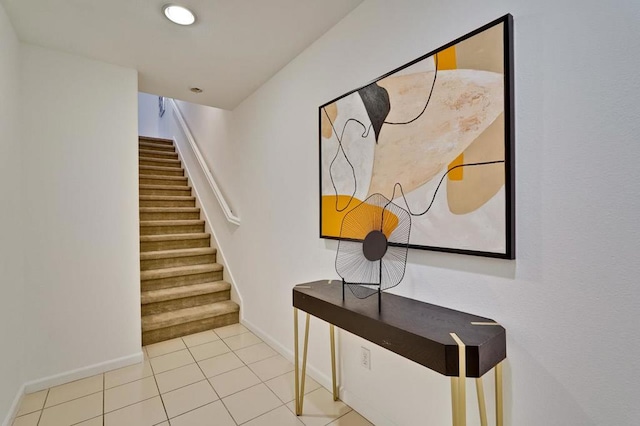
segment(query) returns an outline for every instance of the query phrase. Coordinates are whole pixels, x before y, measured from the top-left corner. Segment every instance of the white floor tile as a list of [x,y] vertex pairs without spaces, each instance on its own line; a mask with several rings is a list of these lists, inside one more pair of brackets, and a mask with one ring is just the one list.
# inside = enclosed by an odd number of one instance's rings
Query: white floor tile
[[[202,426],[206,425],[225,426],[237,426],[220,400],[213,403],[197,409],[175,418],[171,420],[171,426]],[[211,420],[215,418],[215,423]]]
[[152,358],[150,360],[153,371],[156,375],[160,373],[194,363],[195,362],[188,349],[183,350]]
[[235,351],[236,355],[242,359],[246,364],[250,364],[277,355],[277,352],[270,347],[264,343],[260,343],[255,345],[243,348]]
[[75,425],[76,426],[103,426],[103,416],[100,416]]
[[232,352],[228,353],[201,361],[198,363],[205,375],[209,378],[243,366],[244,366],[243,362]]
[[250,332],[247,328],[242,325],[238,323],[223,327],[214,329],[214,332],[222,339],[230,337],[241,333]]
[[105,391],[104,408],[105,413],[107,413],[142,401],[153,397],[159,395],[158,389],[154,377],[149,377],[144,379],[109,389]]
[[352,411],[341,417],[330,424],[330,426],[375,426],[367,420],[358,413],[352,410]]
[[[351,411],[350,407],[340,401],[333,401],[333,397],[331,393],[323,388],[321,388],[305,396],[303,406],[303,414],[297,418],[307,426],[324,426],[332,422]],[[292,413],[295,413],[295,402],[292,401],[286,405]]]
[[219,396],[223,398],[237,392],[248,388],[258,384],[262,381],[247,367],[243,367],[215,376],[209,379],[212,385]]
[[150,362],[146,359],[144,362],[105,373],[105,389],[108,389],[148,377],[153,375]]
[[149,357],[152,358],[170,353],[179,351],[186,348],[186,346],[181,338],[174,339],[157,343],[146,346],[146,349]]
[[[295,400],[294,379],[294,371],[281,375],[265,382],[266,385],[285,403]],[[305,381],[305,395],[321,387],[317,382],[307,375]]]
[[257,417],[282,405],[282,403],[264,384],[260,384],[253,387],[234,394],[222,399],[223,402],[236,422],[240,424]]
[[19,417],[33,412],[42,410],[44,406],[46,397],[47,397],[48,390],[43,390],[43,391],[27,394],[23,398],[19,409],[16,416]]
[[224,341],[233,351],[240,349],[263,342],[262,340],[250,332],[246,332],[248,333],[243,333],[230,337],[224,339]]
[[104,416],[104,422],[105,426],[122,426],[126,425],[145,426],[153,426],[163,421],[167,420],[164,408],[160,397],[153,398],[109,413]]
[[47,397],[45,407],[49,407],[98,392],[103,390],[103,374],[83,379],[59,386],[50,389]]
[[218,335],[212,330],[208,330],[203,332],[194,334],[193,335],[185,336],[182,338],[186,345],[190,347],[196,346],[214,341],[220,339]]
[[217,394],[206,380],[202,381],[162,395],[166,411],[170,419],[211,403],[219,399]]
[[99,392],[88,396],[83,397],[45,409],[42,413],[39,426],[66,426],[75,424],[102,415],[103,411],[103,393]]
[[186,366],[156,375],[157,384],[161,393],[166,393],[171,391],[197,382],[206,378],[197,364],[191,364]]
[[30,414],[24,415],[16,418],[12,424],[14,426],[37,426],[41,415],[41,411],[37,411]]
[[291,363],[281,356],[279,355],[265,359],[248,365],[261,380],[266,381],[278,376],[282,375],[290,371],[293,371],[294,367],[292,363]]
[[196,361],[199,361],[226,353],[230,352],[230,348],[221,340],[215,341],[192,347],[189,349]]
[[304,424],[298,420],[294,414],[284,406],[282,406],[244,424],[243,426],[304,426]]

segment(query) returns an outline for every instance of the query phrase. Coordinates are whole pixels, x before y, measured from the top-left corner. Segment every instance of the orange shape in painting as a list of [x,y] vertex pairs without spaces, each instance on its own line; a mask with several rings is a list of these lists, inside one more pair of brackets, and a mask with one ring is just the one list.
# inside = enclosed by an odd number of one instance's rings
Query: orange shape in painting
[[333,130],[331,123],[335,122],[338,112],[337,103],[335,102],[326,106],[321,109],[321,131],[322,137],[328,139],[332,136]]
[[463,180],[464,176],[464,167],[460,167],[454,168],[454,167],[464,165],[464,151],[452,162],[449,165],[448,170],[450,170],[448,174],[448,179],[458,181]]
[[454,45],[442,51],[437,53],[437,70],[450,70],[457,69],[457,63],[456,50]]
[[[338,206],[339,208],[349,205],[345,210],[340,212],[336,210],[336,196],[330,196],[322,195],[322,236],[363,240],[369,232],[373,230],[372,224],[380,221],[375,219],[382,217],[382,207],[364,204],[360,200],[344,195],[337,196]],[[397,228],[399,221],[398,217],[387,209],[384,214],[384,220],[382,232],[389,238],[393,231]],[[358,224],[361,226],[350,226],[346,229],[344,234],[340,236],[343,219],[345,215],[358,206],[356,211],[350,214],[350,224]]]

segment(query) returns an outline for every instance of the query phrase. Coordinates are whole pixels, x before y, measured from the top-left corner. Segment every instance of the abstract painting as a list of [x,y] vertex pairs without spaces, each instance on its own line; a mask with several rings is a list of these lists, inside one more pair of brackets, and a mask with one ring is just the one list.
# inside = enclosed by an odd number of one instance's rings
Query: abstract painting
[[513,48],[513,17],[506,15],[369,83],[319,107],[320,171],[320,238],[339,238],[343,216],[372,194],[379,193],[408,210],[412,217],[410,247],[440,251],[511,259],[515,258]]

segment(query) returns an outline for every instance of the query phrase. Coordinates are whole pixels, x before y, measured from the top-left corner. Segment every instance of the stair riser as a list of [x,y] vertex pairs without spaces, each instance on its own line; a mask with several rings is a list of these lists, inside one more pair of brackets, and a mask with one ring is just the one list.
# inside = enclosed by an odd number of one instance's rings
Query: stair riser
[[215,263],[216,261],[216,254],[207,254],[205,255],[187,256],[171,258],[142,260],[140,261],[142,271],[167,268],[174,267]]
[[165,220],[194,220],[200,219],[200,213],[196,211],[197,212],[154,212],[140,213],[140,221]]
[[215,271],[213,272],[207,272],[199,274],[195,274],[149,280],[145,280],[141,281],[141,287],[142,291],[156,290],[165,288],[169,288],[189,285],[222,280],[223,271]]
[[140,226],[140,235],[168,235],[177,234],[200,233],[204,233],[204,224],[198,224],[194,225],[183,225],[149,226]]
[[139,159],[139,165],[149,166],[162,167],[181,168],[182,166],[180,161],[155,161],[158,160],[163,160],[161,159],[149,159],[145,158],[143,159]]
[[204,238],[200,239],[177,240],[173,241],[141,241],[140,244],[141,248],[141,252],[157,251],[178,249],[199,248],[205,247],[209,247],[210,242],[209,238]]
[[230,299],[230,290],[183,298],[161,302],[142,305],[142,315],[144,316],[168,312],[181,309],[200,306]]
[[141,188],[139,191],[139,195],[156,195],[177,196],[191,196],[191,188],[188,187],[184,188],[176,187],[176,189],[151,189]]
[[229,325],[234,324],[239,322],[239,312],[235,312],[201,320],[178,325],[161,329],[143,332],[142,344],[147,345],[187,335]]
[[167,145],[161,144],[157,144],[148,142],[142,142],[144,141],[139,142],[139,149],[149,150],[153,150],[167,152],[175,152],[175,147]]
[[165,176],[183,176],[185,171],[181,168],[176,168],[173,170],[168,169],[164,170],[152,170],[142,169],[142,167],[139,171],[139,175],[142,176],[146,175]]
[[179,187],[188,186],[188,180],[186,179],[177,180],[165,179],[151,179],[144,176],[139,176],[139,185],[163,185],[174,186]]
[[169,159],[178,159],[178,154],[176,153],[167,153],[159,151],[140,150],[139,152],[139,156],[142,157],[150,158]]
[[139,200],[139,207],[195,207],[195,200]]
[[174,146],[173,141],[169,140],[164,140],[148,139],[144,137],[139,137],[139,142],[153,143],[154,144],[163,145]]

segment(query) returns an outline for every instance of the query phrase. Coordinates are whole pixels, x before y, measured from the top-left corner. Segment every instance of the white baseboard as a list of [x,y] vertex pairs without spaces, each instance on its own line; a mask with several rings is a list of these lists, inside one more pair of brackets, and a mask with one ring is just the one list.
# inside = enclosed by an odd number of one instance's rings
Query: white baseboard
[[6,417],[2,423],[2,426],[11,426],[14,419],[17,413],[25,393],[25,385],[22,385],[17,393]]
[[142,351],[128,356],[127,356],[84,367],[66,372],[28,382],[24,386],[24,393],[30,393],[35,392],[88,377],[142,362],[144,358]]
[[[262,330],[244,318],[242,318],[241,323],[259,337],[270,346],[291,362],[294,362],[294,356],[292,348],[287,348],[267,334]],[[328,376],[309,363],[307,363],[307,374],[326,389],[332,389],[332,379]],[[339,389],[340,394],[342,394],[342,386]]]

